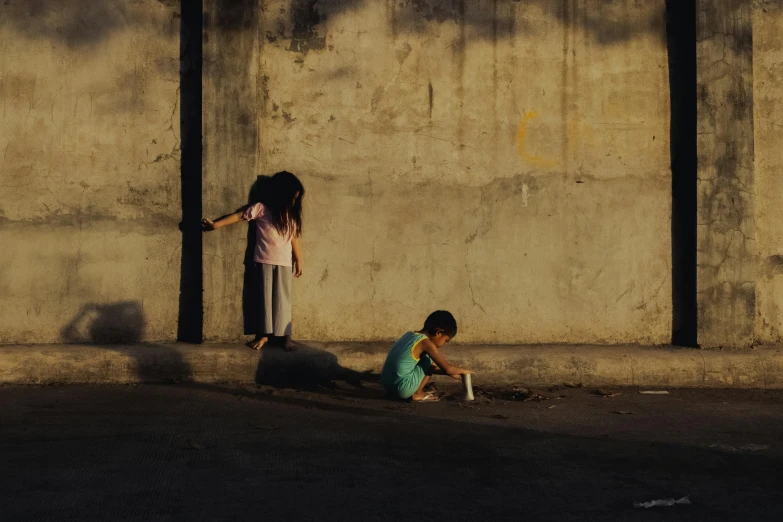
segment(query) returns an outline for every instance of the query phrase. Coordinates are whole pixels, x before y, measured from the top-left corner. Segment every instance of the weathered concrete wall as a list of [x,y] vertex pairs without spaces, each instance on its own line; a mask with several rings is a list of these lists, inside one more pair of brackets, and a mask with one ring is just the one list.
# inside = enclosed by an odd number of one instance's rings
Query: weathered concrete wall
[[757,3],[753,16],[754,126],[755,148],[755,206],[757,269],[758,277],[756,287],[756,340],[766,343],[779,343],[783,341],[783,156],[780,146],[780,136],[783,129],[783,18],[783,6],[781,2],[768,0]]
[[698,204],[698,341],[701,346],[749,346],[753,343],[756,300],[753,155],[753,86],[752,11],[751,0],[698,0],[697,4]]
[[[295,282],[295,335],[309,339],[387,339],[419,324],[431,309],[452,309],[461,325],[460,340],[489,342],[666,343],[671,335],[669,104],[664,1],[461,1],[316,2],[296,1],[243,2],[246,16],[229,35],[218,36],[218,24],[206,29],[209,47],[231,42],[231,52],[215,52],[213,74],[205,73],[205,88],[213,92],[205,106],[205,126],[205,212],[218,215],[243,203],[256,174],[288,169],[300,175],[306,186],[304,242],[305,277]],[[235,338],[242,332],[240,303],[244,229],[205,237],[205,333],[208,338]]]
[[169,340],[176,339],[180,235],[176,225],[181,211],[179,201],[179,14],[177,1],[106,2],[37,0],[31,1],[9,0],[0,4],[0,245],[0,342],[24,343],[76,341]]
[[[249,188],[259,172],[259,111],[263,106],[263,78],[258,68],[261,44],[259,40],[260,4],[257,0],[228,1],[224,0],[204,0],[204,10],[203,127],[204,144],[203,209],[206,216],[218,216],[235,210],[248,202]],[[209,341],[235,339],[242,337],[244,264],[248,226],[238,225],[205,236],[203,244],[204,262],[204,338]]]
[[[301,176],[306,186],[305,277],[295,283],[295,334],[307,340],[388,339],[417,324],[434,308],[451,308],[461,323],[461,342],[667,343],[671,333],[669,102],[663,1],[414,1],[204,0],[203,213],[216,216],[244,204],[256,176],[288,168]],[[0,216],[0,343],[173,340],[176,335],[180,266],[179,2],[173,1],[70,2],[9,0],[0,5]],[[775,147],[783,109],[780,93],[783,15],[778,1],[702,0],[699,5],[699,264],[700,341],[704,346],[780,342],[783,325],[783,242],[780,230],[783,158]],[[233,340],[242,336],[246,227],[239,226],[204,237],[204,331],[206,340]]]

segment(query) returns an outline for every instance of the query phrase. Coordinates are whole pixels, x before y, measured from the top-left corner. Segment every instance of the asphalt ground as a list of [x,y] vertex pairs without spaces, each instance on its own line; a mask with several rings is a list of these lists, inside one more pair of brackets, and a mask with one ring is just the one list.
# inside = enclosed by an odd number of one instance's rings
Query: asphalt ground
[[[440,403],[415,404],[386,400],[376,383],[328,383],[324,386],[291,388],[264,386],[228,387],[204,385],[0,386],[0,520],[518,520],[781,520],[783,513],[783,391],[765,391],[672,389],[668,395],[642,395],[638,389],[536,388],[476,388],[476,402],[461,402],[459,384],[439,376]],[[634,502],[686,497],[691,503],[646,509],[634,507]]]

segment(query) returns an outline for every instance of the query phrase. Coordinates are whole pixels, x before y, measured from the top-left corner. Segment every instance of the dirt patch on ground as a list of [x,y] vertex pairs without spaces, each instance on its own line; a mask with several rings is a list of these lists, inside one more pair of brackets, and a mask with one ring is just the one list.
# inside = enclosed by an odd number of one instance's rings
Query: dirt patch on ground
[[[557,400],[568,399],[572,396],[566,393],[563,393],[559,387],[552,387],[545,390],[538,390],[521,386],[473,386],[473,391],[476,401],[480,403],[507,402],[527,402],[532,401],[537,402],[551,400]],[[443,398],[447,400],[463,400],[463,392],[461,390],[443,394]],[[432,391],[437,391],[434,386]]]

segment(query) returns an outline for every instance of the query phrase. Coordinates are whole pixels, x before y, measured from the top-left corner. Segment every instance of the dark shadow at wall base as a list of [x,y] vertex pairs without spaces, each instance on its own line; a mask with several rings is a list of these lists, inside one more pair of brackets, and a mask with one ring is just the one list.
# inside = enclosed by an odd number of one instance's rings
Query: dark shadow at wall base
[[697,86],[696,53],[696,9],[695,0],[666,0],[666,25],[671,107],[670,144],[672,179],[672,209],[671,224],[672,246],[672,345],[687,347],[697,347],[697,142]]
[[[127,376],[131,382],[154,383],[168,382],[175,383],[192,382],[194,375],[194,369],[178,350],[166,345],[143,343],[145,318],[140,301],[128,301],[85,305],[60,332],[66,343],[96,344],[109,351],[123,353],[134,362]],[[340,366],[336,355],[300,342],[296,351],[288,352],[282,346],[283,338],[273,338],[270,343],[262,348],[255,376],[255,382],[259,385],[310,391],[347,397],[374,399],[384,399],[385,395],[378,385],[364,386],[370,383],[378,383],[379,375],[369,372],[360,372]],[[196,386],[223,392],[235,393],[238,387],[207,385],[203,384]],[[251,350],[237,345],[236,350]]]
[[[256,225],[251,221],[247,226],[246,246],[244,259],[243,291],[242,296],[244,335],[256,335],[263,332],[257,332],[258,317],[261,305],[255,291],[254,266],[254,257],[256,242]],[[271,177],[264,175],[259,175],[256,180],[251,186],[248,193],[248,204],[251,205],[260,201]]]
[[[268,344],[261,349],[262,355],[256,374],[255,380],[257,384],[277,387],[310,390],[321,388],[334,389],[334,381],[343,381],[358,390],[362,389],[363,383],[378,382],[379,376],[369,372],[362,373],[340,366],[335,355],[325,351],[297,342],[298,349],[291,352],[285,351],[281,346],[274,344]],[[381,393],[377,391],[378,398],[382,397]]]

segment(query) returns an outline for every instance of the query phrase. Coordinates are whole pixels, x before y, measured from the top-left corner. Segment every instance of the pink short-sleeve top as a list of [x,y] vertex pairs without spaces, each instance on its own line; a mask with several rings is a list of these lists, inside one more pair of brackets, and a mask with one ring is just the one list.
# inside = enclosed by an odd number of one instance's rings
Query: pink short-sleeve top
[[254,262],[259,263],[292,267],[292,244],[293,234],[284,236],[276,229],[270,218],[268,210],[262,203],[257,203],[248,207],[242,215],[242,219],[255,222],[256,228],[256,244],[254,254]]

